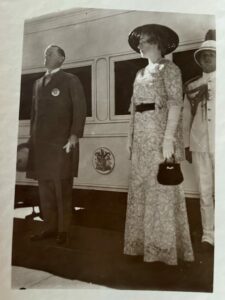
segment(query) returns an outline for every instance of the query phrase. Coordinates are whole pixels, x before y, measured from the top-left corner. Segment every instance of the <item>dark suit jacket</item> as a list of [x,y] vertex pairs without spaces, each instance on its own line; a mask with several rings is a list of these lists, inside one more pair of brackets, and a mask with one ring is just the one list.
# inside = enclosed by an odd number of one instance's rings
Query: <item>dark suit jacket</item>
[[31,119],[30,138],[29,143],[30,149],[28,161],[27,177],[35,179],[63,179],[77,176],[78,171],[79,153],[79,144],[68,155],[63,147],[68,141],[71,134],[76,135],[80,139],[83,135],[86,113],[86,102],[82,86],[77,76],[65,72],[61,70],[52,75],[51,81],[45,86],[43,84],[43,77],[37,80],[34,85]]

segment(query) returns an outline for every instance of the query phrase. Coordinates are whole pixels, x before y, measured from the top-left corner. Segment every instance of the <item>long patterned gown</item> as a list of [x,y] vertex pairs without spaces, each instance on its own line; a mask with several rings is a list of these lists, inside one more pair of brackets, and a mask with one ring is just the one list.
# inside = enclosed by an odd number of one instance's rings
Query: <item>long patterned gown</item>
[[[189,261],[194,260],[191,242],[184,194],[182,185],[172,186],[167,186],[159,184],[157,180],[157,175],[159,163],[163,162],[162,149],[163,140],[167,122],[168,112],[170,106],[174,105],[183,107],[181,74],[179,68],[172,62],[163,58],[160,61],[139,71],[136,76],[131,104],[131,118],[130,127],[132,138],[131,172],[130,171],[124,246],[124,253],[130,255],[143,255],[146,262],[160,261],[170,265],[176,265],[179,259]],[[182,121],[180,118],[175,135],[175,153],[176,161],[182,161],[184,157],[182,130]],[[141,113],[135,111],[135,106],[142,103],[155,103],[155,110],[146,111]]]

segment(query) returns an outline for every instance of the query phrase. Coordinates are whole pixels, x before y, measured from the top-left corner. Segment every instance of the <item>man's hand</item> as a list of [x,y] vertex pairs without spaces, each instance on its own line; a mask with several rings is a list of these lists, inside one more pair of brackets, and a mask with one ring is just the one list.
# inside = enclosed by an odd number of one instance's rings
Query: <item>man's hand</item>
[[68,153],[70,152],[72,148],[74,148],[79,141],[78,137],[75,135],[71,135],[66,145],[63,146],[63,150],[64,148],[67,154]]
[[186,147],[185,150],[185,157],[187,161],[191,164],[192,162],[192,152],[191,152],[189,147]]

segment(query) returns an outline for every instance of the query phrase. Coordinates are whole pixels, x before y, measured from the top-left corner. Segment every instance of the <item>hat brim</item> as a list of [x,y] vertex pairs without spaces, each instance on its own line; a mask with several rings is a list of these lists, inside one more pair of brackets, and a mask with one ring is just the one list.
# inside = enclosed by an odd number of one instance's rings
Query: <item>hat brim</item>
[[170,53],[174,51],[177,47],[179,43],[179,38],[178,36],[173,30],[166,26],[157,24],[148,24],[141,26],[137,27],[129,34],[128,38],[128,42],[131,48],[135,51],[139,53],[140,53],[140,49],[138,48],[140,37],[143,32],[149,34],[153,33],[156,35],[158,35],[161,40],[162,40],[165,47],[164,52],[165,55]]
[[216,51],[215,47],[203,47],[205,48],[201,48],[195,51],[194,54],[194,58],[197,64],[201,66],[201,65],[199,61],[199,55],[204,51],[212,51],[216,52]]

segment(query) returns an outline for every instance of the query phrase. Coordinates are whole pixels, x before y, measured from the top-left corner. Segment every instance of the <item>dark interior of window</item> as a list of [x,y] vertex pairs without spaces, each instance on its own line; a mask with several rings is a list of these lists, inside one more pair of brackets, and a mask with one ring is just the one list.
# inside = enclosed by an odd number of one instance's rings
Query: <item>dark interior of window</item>
[[124,115],[129,114],[128,110],[130,105],[130,100],[132,95],[133,89],[133,84],[137,71],[145,67],[148,63],[147,59],[137,58],[139,59],[133,59],[122,61],[115,62],[114,71],[115,69],[115,115]]
[[194,52],[198,49],[194,49],[194,50],[183,51],[181,52],[177,52],[173,54],[173,62],[180,67],[180,68],[182,72],[182,76],[183,84],[192,78],[193,78],[199,75],[201,75],[202,72],[200,67],[197,64],[194,59]]
[[[143,68],[147,65],[148,61],[145,59],[140,58],[138,59],[134,59],[122,61],[115,62],[115,69],[114,67],[115,73],[115,115],[124,115],[129,114],[128,110],[129,108],[131,96],[132,96],[133,84],[136,74],[139,69]],[[201,69],[196,63],[194,59],[194,50],[196,49],[192,50],[177,52],[173,54],[173,59],[174,63],[180,67],[182,74],[182,79],[184,84],[188,80],[196,76],[201,75]]]
[[[44,73],[40,72],[41,73],[26,74],[22,75],[21,80],[20,106],[19,115],[19,120],[29,120],[30,118],[31,107],[32,97],[33,85],[35,81],[36,80],[41,77],[42,77]],[[79,67],[67,69],[65,71],[69,73],[71,73],[77,75],[81,82],[83,86],[87,104],[87,116],[92,116],[92,92],[91,84],[92,86],[91,79],[92,81],[91,74],[91,66],[82,66],[84,67]]]

